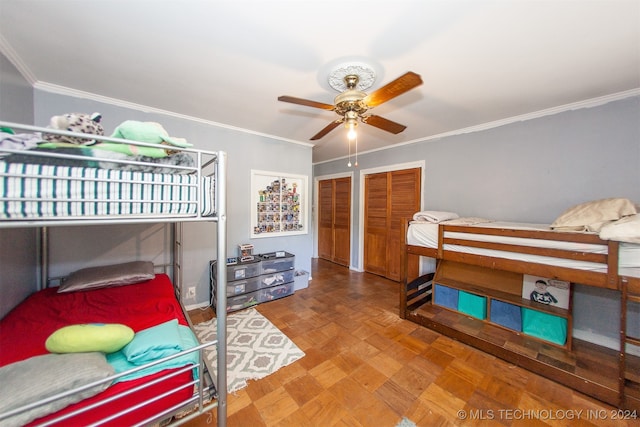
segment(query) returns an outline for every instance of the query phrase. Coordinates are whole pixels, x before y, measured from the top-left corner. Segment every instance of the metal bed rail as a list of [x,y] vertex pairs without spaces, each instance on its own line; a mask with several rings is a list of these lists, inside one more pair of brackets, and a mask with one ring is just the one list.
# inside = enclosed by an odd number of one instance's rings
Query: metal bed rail
[[43,427],[63,422],[73,422],[74,417],[91,411],[99,407],[110,404],[117,400],[126,398],[132,394],[168,380],[186,371],[195,370],[197,374],[193,380],[177,386],[160,394],[111,415],[103,419],[95,421],[91,424],[97,426],[114,421],[123,416],[131,413],[146,405],[160,400],[174,393],[187,388],[194,388],[194,393],[190,397],[161,412],[141,421],[138,425],[147,425],[154,421],[170,419],[181,411],[190,412],[174,421],[179,424],[186,421],[186,417],[193,414],[197,416],[208,410],[215,408],[218,404],[216,397],[216,390],[212,383],[207,380],[207,370],[205,362],[204,351],[217,344],[217,341],[211,341],[135,368],[49,397],[0,414],[0,424],[11,417],[32,409],[42,406],[106,383],[111,383],[121,377],[135,373],[192,353],[197,352],[199,361],[198,365],[187,365],[181,368],[169,371],[152,381],[144,383],[115,395],[59,416],[50,419],[38,424]]
[[[161,172],[169,170],[174,173],[157,173],[161,178],[149,178],[149,172],[134,172],[128,177],[129,171],[118,172],[117,168],[86,168],[101,171],[98,176],[85,176],[79,172],[67,177],[60,174],[39,176],[30,170],[0,172],[0,181],[24,183],[25,187],[42,185],[30,180],[39,178],[60,180],[64,186],[101,186],[100,191],[109,186],[151,186],[163,190],[153,195],[153,199],[140,197],[132,194],[118,194],[109,189],[107,196],[92,195],[88,199],[79,196],[65,197],[42,194],[10,196],[0,193],[0,205],[11,203],[56,204],[64,203],[78,207],[82,203],[100,204],[102,210],[106,209],[108,213],[91,215],[67,213],[63,217],[54,212],[44,213],[26,218],[1,218],[0,228],[50,226],[55,225],[102,224],[126,222],[142,222],[207,221],[215,220],[218,214],[218,207],[215,203],[215,190],[221,152],[189,148],[184,148],[60,130],[0,121],[0,127],[32,132],[36,135],[51,134],[126,145],[155,148],[165,150],[170,147],[171,151],[188,153],[194,161],[194,166],[176,165],[106,157],[77,154],[59,153],[52,149],[48,152],[7,148],[0,147],[0,162],[8,155],[18,154],[23,158],[33,158],[36,164],[46,158],[60,160],[97,162],[98,166],[105,163],[121,166],[141,166]],[[146,204],[140,212],[131,214],[117,212],[117,208],[127,204]],[[176,206],[172,190],[190,193],[194,195]],[[206,192],[205,179],[210,181],[210,191]],[[205,213],[208,200],[212,207]],[[57,193],[57,188],[52,188],[53,193]],[[81,147],[91,149],[91,145]],[[59,185],[49,182],[49,186]],[[153,209],[152,213],[147,212],[149,208]],[[108,211],[112,205],[114,211]],[[45,164],[40,169],[47,168]]]

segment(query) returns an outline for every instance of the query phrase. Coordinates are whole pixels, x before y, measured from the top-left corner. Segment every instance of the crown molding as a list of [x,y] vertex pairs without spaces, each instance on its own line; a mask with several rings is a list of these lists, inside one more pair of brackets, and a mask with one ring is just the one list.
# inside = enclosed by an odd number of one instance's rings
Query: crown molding
[[160,109],[92,93],[44,82],[37,82],[32,85],[36,89],[61,95],[91,100],[119,107],[131,109],[148,113],[154,113],[217,127],[280,141],[291,143],[308,147],[314,147],[311,143],[288,139],[233,126],[220,123],[171,111]]
[[23,77],[32,86],[36,85],[37,80],[35,76],[22,60],[21,58],[5,38],[0,34],[0,51],[3,55],[7,57],[8,59]]
[[[521,115],[511,117],[478,125],[459,129],[435,135],[429,137],[416,139],[384,147],[359,152],[360,156],[365,154],[392,149],[407,145],[441,139],[447,137],[482,131],[503,126],[510,124],[539,118],[564,112],[600,106],[612,102],[625,99],[636,96],[640,96],[640,88],[635,88],[629,90],[568,104]],[[327,163],[348,158],[348,155],[333,159],[314,163],[312,164],[315,165]]]

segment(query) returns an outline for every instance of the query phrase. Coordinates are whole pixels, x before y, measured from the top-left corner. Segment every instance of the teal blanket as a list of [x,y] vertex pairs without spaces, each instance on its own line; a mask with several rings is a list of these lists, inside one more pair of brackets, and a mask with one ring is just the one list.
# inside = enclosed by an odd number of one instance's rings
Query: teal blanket
[[[177,320],[174,320],[140,331],[134,335],[133,340],[118,352],[107,354],[107,362],[113,366],[116,373],[121,373],[140,366],[180,352],[199,345],[198,340],[189,327],[178,324]],[[139,378],[166,369],[182,367],[190,364],[197,365],[199,361],[197,351],[178,357],[118,378],[115,382],[125,381]],[[193,369],[195,379],[197,375],[197,369]]]

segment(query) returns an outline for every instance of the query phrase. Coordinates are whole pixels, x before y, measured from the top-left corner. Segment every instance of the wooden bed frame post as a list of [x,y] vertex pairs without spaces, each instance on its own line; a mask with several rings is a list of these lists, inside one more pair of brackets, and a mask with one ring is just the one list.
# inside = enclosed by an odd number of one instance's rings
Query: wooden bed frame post
[[406,318],[407,300],[408,265],[408,254],[406,249],[407,241],[407,236],[409,220],[408,218],[401,218],[402,224],[400,228],[402,233],[400,241],[401,242],[400,267],[399,296],[399,316],[402,320]]
[[608,248],[607,249],[607,287],[610,289],[615,289],[619,290],[620,288],[618,267],[619,263],[619,241],[609,240],[607,244]]
[[625,376],[626,366],[626,356],[625,358],[626,351],[627,337],[626,333],[627,319],[626,313],[627,309],[627,288],[626,284],[622,280],[620,284],[621,295],[620,300],[621,304],[620,317],[620,336],[619,341],[620,341],[618,377],[619,399],[618,408],[624,408],[625,402],[625,396],[626,380]]

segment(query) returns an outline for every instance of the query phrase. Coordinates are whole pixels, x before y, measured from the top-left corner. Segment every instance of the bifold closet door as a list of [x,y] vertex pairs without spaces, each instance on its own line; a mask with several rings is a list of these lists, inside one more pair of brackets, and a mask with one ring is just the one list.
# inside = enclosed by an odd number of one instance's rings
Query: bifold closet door
[[368,272],[387,277],[387,246],[388,230],[390,226],[390,218],[388,217],[389,193],[388,189],[389,173],[378,173],[365,176],[365,187],[364,236],[364,270]]
[[[402,248],[401,243],[402,218],[409,218],[420,209],[421,181],[421,168],[408,169],[365,175],[364,248],[364,267],[365,271],[384,276],[392,280],[399,281],[401,269],[400,261]],[[409,271],[413,274],[418,270],[418,257],[410,257]]]
[[319,181],[318,220],[319,227],[318,234],[318,257],[349,267],[350,263],[351,186],[351,177],[344,177]]

